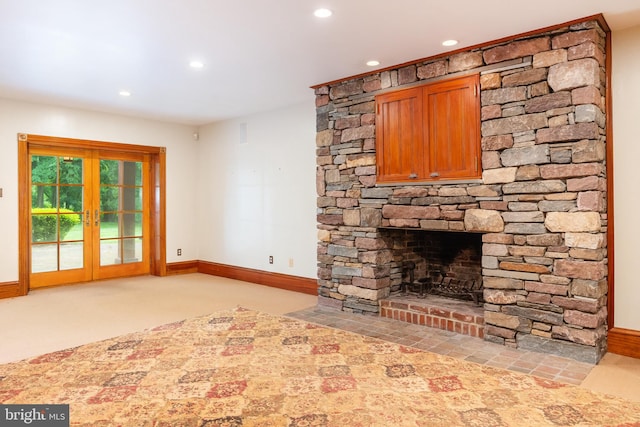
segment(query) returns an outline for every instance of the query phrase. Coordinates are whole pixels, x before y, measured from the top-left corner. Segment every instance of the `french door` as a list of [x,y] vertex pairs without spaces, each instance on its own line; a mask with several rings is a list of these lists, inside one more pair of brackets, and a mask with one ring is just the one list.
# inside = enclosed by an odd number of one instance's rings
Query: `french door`
[[33,288],[111,278],[147,274],[164,275],[166,271],[164,240],[164,148],[25,135],[19,134],[20,214],[20,271],[22,294]]
[[149,196],[148,156],[141,154],[117,154],[95,150],[75,150],[67,149],[35,148],[30,150],[31,170],[31,288],[114,277],[144,274],[149,273]]

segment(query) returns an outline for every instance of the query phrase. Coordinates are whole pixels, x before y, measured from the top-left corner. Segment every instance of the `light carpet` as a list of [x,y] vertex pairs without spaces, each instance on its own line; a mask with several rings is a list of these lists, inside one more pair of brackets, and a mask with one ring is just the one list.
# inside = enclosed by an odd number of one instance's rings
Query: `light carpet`
[[640,404],[591,392],[580,388],[500,369],[475,364],[355,334],[256,311],[239,308],[161,326],[156,328],[0,366],[0,403],[70,404],[71,425],[104,426],[350,426],[628,426],[640,426]]

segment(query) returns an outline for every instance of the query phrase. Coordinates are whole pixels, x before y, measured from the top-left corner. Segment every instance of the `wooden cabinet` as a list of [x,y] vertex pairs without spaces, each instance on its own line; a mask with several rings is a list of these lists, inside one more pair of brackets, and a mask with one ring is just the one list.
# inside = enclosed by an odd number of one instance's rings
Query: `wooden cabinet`
[[376,97],[376,127],[377,181],[381,183],[473,179],[481,177],[479,76],[476,74],[383,94]]
[[421,119],[423,115],[422,88],[413,88],[385,94],[377,97],[376,138],[377,161],[378,167],[378,181],[383,176],[385,181],[402,181],[421,172],[415,158],[423,158],[423,125]]

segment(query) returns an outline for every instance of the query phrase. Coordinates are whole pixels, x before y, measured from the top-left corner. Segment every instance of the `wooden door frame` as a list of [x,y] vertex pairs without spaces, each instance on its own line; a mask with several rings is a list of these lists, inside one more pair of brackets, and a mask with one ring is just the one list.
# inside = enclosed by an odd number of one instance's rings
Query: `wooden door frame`
[[29,148],[37,146],[52,148],[75,148],[128,153],[141,153],[150,155],[150,210],[149,214],[150,226],[150,275],[166,276],[166,241],[165,237],[166,225],[165,213],[166,209],[166,147],[159,147],[77,139],[28,134],[19,133],[18,138],[18,169],[19,249],[19,269],[18,296],[26,295],[29,291],[31,256],[30,245],[31,241],[30,224],[30,173]]

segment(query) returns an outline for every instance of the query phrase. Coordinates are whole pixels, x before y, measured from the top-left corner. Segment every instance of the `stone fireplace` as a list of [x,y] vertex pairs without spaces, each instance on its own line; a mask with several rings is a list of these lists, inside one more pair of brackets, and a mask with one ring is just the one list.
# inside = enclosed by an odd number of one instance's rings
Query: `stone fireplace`
[[[428,275],[444,266],[427,269],[432,262],[424,254],[447,259],[447,255],[431,255],[429,247],[442,246],[466,236],[478,240],[478,254],[467,248],[448,271],[453,275],[477,276],[482,283],[484,339],[504,345],[557,354],[596,363],[606,351],[607,313],[607,243],[606,108],[606,24],[597,20],[583,20],[485,46],[315,87],[317,116],[318,266],[319,304],[362,314],[380,314],[382,305],[403,281],[403,259],[415,262],[416,270]],[[467,73],[480,73],[482,179],[413,185],[376,184],[375,95],[392,88],[400,88]],[[419,237],[414,233],[431,233],[432,237]],[[478,267],[469,266],[475,257]]]

